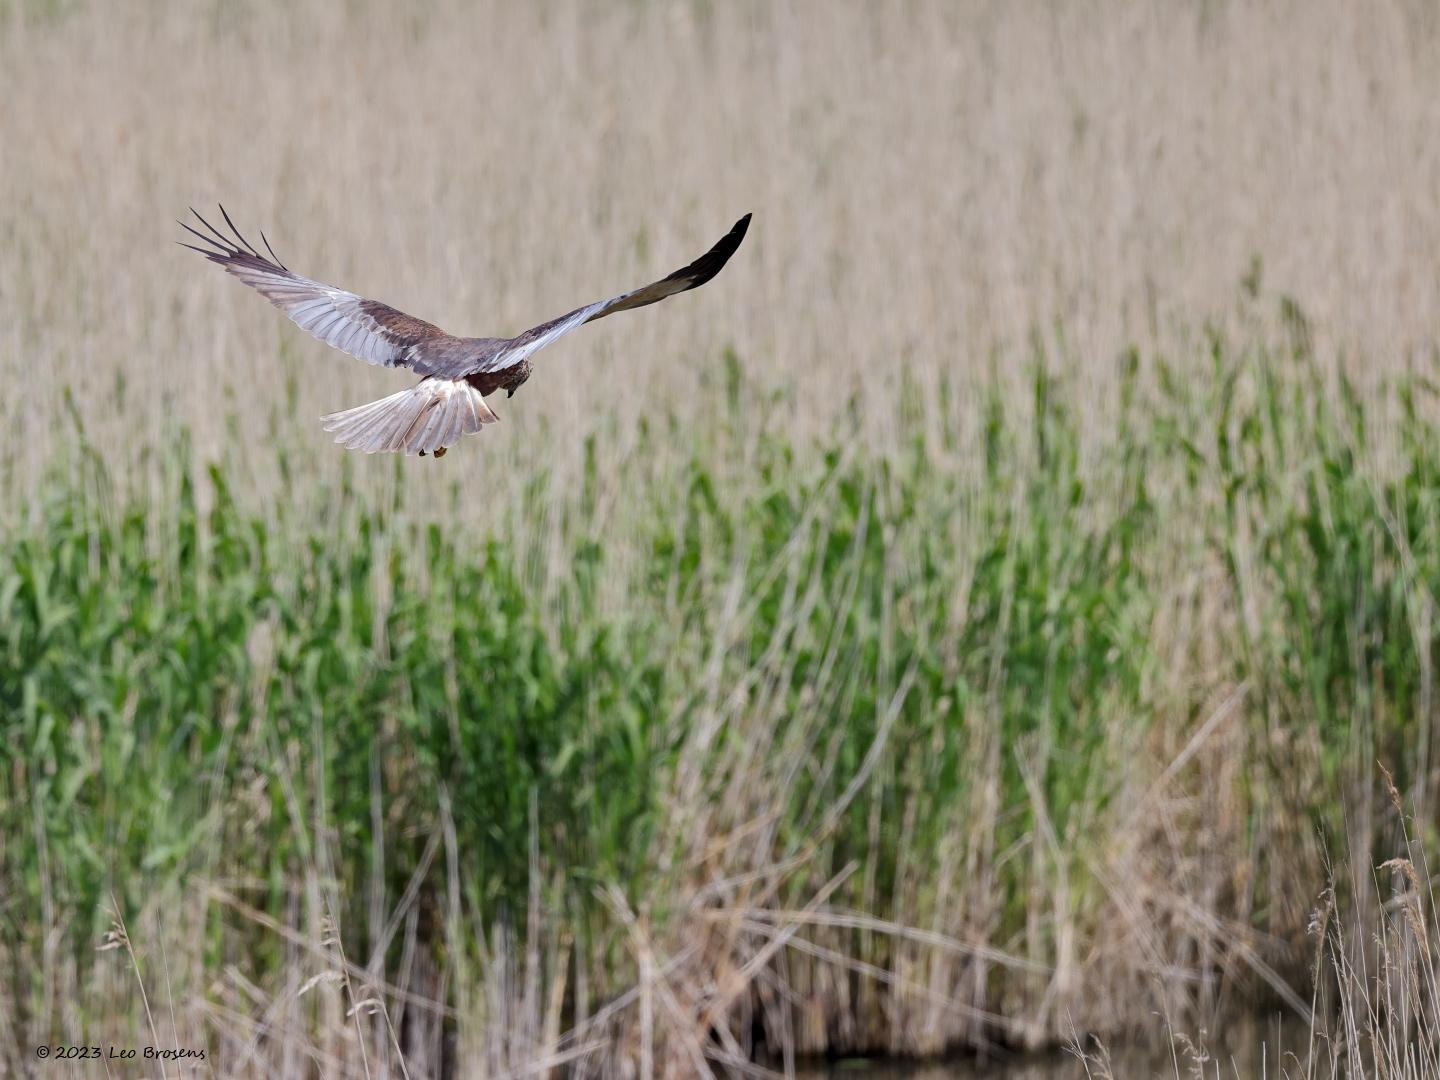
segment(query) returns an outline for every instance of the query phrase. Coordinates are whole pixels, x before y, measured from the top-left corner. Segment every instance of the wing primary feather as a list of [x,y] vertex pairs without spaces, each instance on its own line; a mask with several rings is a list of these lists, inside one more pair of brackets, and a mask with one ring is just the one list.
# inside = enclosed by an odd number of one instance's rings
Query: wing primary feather
[[[218,253],[213,249],[217,247],[215,240],[199,232],[187,224],[177,219],[176,223],[206,244],[210,245],[210,248],[204,249],[201,253],[213,258]],[[228,252],[228,248],[223,248],[220,253]],[[201,251],[202,249],[192,247],[193,250]]]
[[261,230],[262,241],[275,263],[283,270],[289,272],[289,268],[282,262],[274,252],[263,230]]
[[220,213],[225,219],[225,223],[230,226],[230,232],[235,233],[235,238],[258,260],[265,263],[265,256],[255,250],[255,245],[245,238],[245,233],[240,232],[225,211],[225,203],[216,203],[220,208]]
[[258,259],[264,259],[243,236],[230,218],[222,204],[217,204],[226,223],[240,243],[246,249]]
[[219,245],[224,251],[228,252],[235,250],[233,244],[201,215],[193,207],[189,207],[192,214],[208,229],[219,239]]
[[178,245],[199,253],[209,258],[213,259],[217,258],[216,254],[210,249],[203,249],[194,245],[186,243],[182,241],[175,241]]
[[[237,247],[236,243],[219,231],[191,206],[190,211],[214,236],[207,236],[177,218],[176,223],[196,237],[213,248],[218,247],[221,254],[231,256],[247,252],[263,262],[265,259],[242,234],[235,225],[222,204],[217,204],[225,221],[242,247]],[[278,258],[262,229],[261,236],[273,264],[289,274],[289,268]],[[184,245],[213,258],[216,253],[209,249],[201,249],[188,245]]]

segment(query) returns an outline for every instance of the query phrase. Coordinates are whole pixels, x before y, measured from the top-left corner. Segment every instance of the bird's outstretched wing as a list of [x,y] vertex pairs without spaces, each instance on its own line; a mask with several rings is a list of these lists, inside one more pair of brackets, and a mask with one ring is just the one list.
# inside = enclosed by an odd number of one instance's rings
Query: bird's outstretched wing
[[238,231],[221,206],[220,211],[234,237],[227,237],[192,209],[197,220],[213,235],[207,235],[182,222],[177,223],[207,245],[203,248],[186,242],[181,245],[199,252],[260,293],[298,325],[318,339],[368,363],[388,367],[408,367],[429,375],[424,346],[452,339],[441,329],[389,306],[293,273],[275,256],[266,238],[261,234],[269,259],[257,252]]
[[669,296],[698,287],[712,279],[722,268],[738,248],[747,231],[752,216],[747,213],[706,253],[690,264],[653,283],[609,299],[585,306],[528,330],[512,339],[470,369],[469,373],[501,371],[522,362],[535,352],[582,325],[616,312],[653,304]]

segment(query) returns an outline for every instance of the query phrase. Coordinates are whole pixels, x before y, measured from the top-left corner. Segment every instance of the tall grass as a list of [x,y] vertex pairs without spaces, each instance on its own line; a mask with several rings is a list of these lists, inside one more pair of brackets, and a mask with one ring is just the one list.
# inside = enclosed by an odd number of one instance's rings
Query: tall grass
[[[1215,341],[1187,374],[1126,359],[1116,441],[1085,460],[1065,377],[1039,357],[1025,403],[994,385],[946,418],[916,399],[913,446],[879,457],[842,438],[795,444],[768,427],[753,442],[742,480],[712,465],[768,405],[737,373],[716,389],[705,454],[662,469],[638,452],[618,479],[638,503],[644,558],[611,547],[593,489],[555,492],[538,472],[514,536],[464,537],[358,499],[344,483],[320,492],[327,529],[238,506],[221,467],[182,467],[165,502],[112,500],[104,461],[85,444],[32,525],[8,536],[2,573],[5,878],[15,886],[4,942],[14,1043],[62,1037],[68,1023],[125,1025],[92,950],[111,920],[110,897],[184,959],[166,987],[218,1045],[239,1054],[241,1018],[296,998],[326,940],[342,941],[389,1004],[442,1011],[396,1035],[438,1062],[443,1030],[476,1044],[518,1029],[495,1010],[528,1010],[529,1038],[486,1052],[499,1062],[573,1052],[603,1034],[611,1058],[652,1050],[682,1071],[693,1057],[872,1049],[911,1053],[1147,1030],[1158,1010],[1177,1030],[1242,1001],[1278,999],[1307,1011],[1308,922],[1323,883],[1325,838],[1380,837],[1355,826],[1377,758],[1421,807],[1434,805],[1435,772],[1424,711],[1435,644],[1429,613],[1440,545],[1426,480],[1439,466],[1415,380],[1381,399],[1398,463],[1367,463],[1372,407],[1325,387],[1304,351]],[[520,541],[557,531],[564,576]],[[945,465],[965,441],[984,446],[979,475]],[[618,615],[602,602],[606,581],[628,598]]]

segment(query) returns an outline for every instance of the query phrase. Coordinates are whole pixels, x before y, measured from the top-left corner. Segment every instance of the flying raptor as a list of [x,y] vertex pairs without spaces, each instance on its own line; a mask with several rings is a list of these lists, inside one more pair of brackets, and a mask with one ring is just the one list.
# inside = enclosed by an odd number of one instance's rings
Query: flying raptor
[[706,283],[719,272],[743,240],[752,215],[746,214],[709,251],[688,265],[649,285],[582,307],[509,338],[460,338],[385,304],[293,273],[276,257],[262,231],[267,258],[245,240],[221,206],[220,213],[234,236],[227,236],[191,209],[209,236],[183,222],[177,222],[207,246],[184,243],[253,288],[314,337],[357,358],[382,367],[407,367],[423,377],[416,385],[374,402],[322,417],[323,426],[345,447],[369,453],[383,451],[440,457],[459,439],[499,419],[484,399],[501,388],[511,397],[532,373],[531,354],[584,324],[622,310],[645,306]]

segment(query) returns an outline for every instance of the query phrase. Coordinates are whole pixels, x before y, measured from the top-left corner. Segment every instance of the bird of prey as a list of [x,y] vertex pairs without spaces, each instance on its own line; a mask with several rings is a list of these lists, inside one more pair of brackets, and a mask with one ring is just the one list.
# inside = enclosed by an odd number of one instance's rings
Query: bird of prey
[[323,426],[345,447],[369,453],[383,451],[440,457],[461,438],[499,419],[484,399],[500,388],[510,397],[531,375],[533,353],[583,324],[623,310],[644,306],[706,283],[718,273],[740,245],[752,216],[747,213],[709,251],[688,265],[649,285],[579,308],[509,338],[462,338],[377,301],[293,273],[276,257],[262,231],[268,259],[245,240],[221,206],[220,212],[233,237],[224,234],[190,208],[209,236],[182,222],[176,222],[207,246],[184,243],[252,287],[311,335],[357,358],[379,366],[409,368],[423,378],[414,386],[374,402],[322,417]]

